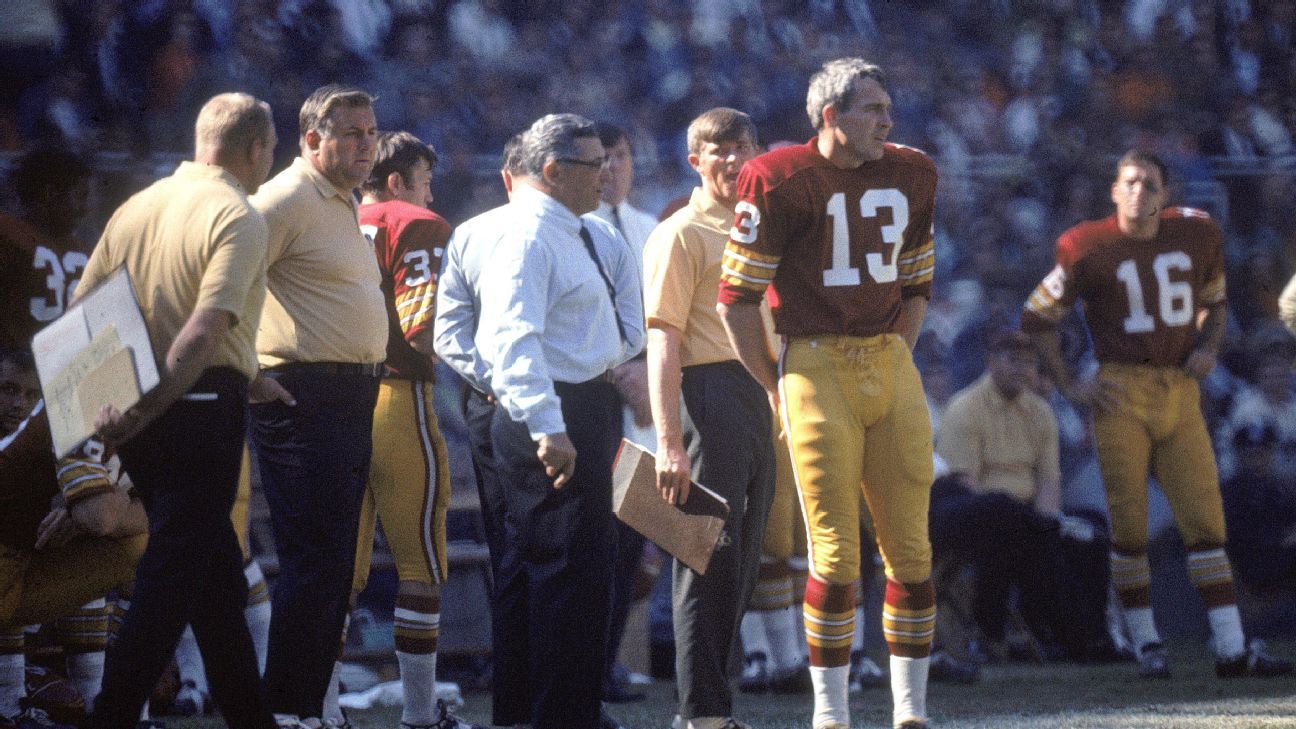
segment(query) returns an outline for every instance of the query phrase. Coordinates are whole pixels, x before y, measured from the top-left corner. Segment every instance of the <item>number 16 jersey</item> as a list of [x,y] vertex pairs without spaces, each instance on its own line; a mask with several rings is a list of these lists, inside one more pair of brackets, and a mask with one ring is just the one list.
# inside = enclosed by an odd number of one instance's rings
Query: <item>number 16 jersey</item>
[[1098,362],[1170,367],[1182,367],[1192,350],[1198,330],[1195,316],[1199,308],[1225,302],[1225,286],[1220,229],[1205,212],[1190,208],[1172,208],[1161,212],[1158,233],[1150,240],[1133,239],[1120,231],[1115,217],[1081,223],[1061,234],[1057,244],[1057,265],[1036,288],[1025,305],[1021,327],[1028,332],[1053,328],[1080,299],[1084,302],[1086,319]]
[[848,169],[838,168],[820,154],[813,138],[808,144],[769,152],[746,163],[739,176],[735,222],[723,258],[719,297],[720,303],[759,302],[767,287],[774,286],[771,302],[777,333],[787,336],[835,335],[868,336],[898,331],[902,298],[929,295],[935,262],[932,229],[937,172],[932,160],[920,150],[887,143],[882,158]]

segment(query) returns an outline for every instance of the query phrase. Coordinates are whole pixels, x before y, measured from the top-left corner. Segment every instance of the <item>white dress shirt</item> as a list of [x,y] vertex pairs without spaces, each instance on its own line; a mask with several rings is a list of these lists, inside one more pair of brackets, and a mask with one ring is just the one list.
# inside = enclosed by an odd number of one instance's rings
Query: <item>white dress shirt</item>
[[456,226],[444,254],[443,268],[439,277],[434,328],[434,349],[438,357],[460,375],[473,387],[483,393],[490,393],[490,372],[485,360],[478,356],[475,338],[477,334],[480,305],[479,279],[486,261],[490,260],[496,245],[510,230],[509,220],[510,206],[506,204],[478,215]]
[[633,247],[642,269],[642,252],[650,235],[658,223],[657,218],[633,206],[628,201],[624,200],[614,207],[605,201],[600,201],[598,208],[592,213],[616,227]]
[[[458,262],[462,265],[468,248],[489,240],[469,262],[477,265],[477,328],[473,343],[480,362],[467,367],[472,377],[486,378],[494,395],[514,420],[526,423],[533,439],[566,431],[553,381],[577,383],[593,380],[638,352],[643,347],[644,331],[638,262],[624,239],[615,230],[590,218],[582,219],[552,197],[530,187],[517,188],[505,212],[474,223],[460,243],[452,239],[446,265],[452,264],[451,251],[461,246]],[[579,235],[582,224],[589,230],[601,263],[616,292],[615,309],[606,284]],[[620,318],[624,339],[619,332],[616,318]]]
[[[633,206],[628,201],[624,200],[614,206],[605,201],[600,201],[599,207],[592,213],[584,217],[597,216],[618,228],[632,248],[641,280],[643,275],[643,252],[649,237],[658,224],[658,220],[651,215]],[[652,451],[656,451],[657,441],[656,431],[652,424],[641,426],[635,422],[633,409],[627,404],[623,407],[622,430],[624,437]]]

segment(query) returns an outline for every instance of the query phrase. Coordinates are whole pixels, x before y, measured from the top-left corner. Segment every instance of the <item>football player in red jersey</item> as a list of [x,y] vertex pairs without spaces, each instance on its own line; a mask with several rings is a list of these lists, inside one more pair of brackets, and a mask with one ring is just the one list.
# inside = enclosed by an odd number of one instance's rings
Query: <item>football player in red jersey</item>
[[[384,378],[381,382],[374,417],[374,452],[361,513],[352,591],[353,601],[365,587],[368,578],[376,520],[381,515],[385,535],[392,548],[399,579],[395,610],[394,637],[404,694],[401,726],[443,729],[475,729],[451,715],[435,693],[436,650],[439,631],[440,589],[447,572],[445,519],[451,490],[447,450],[433,408],[434,357],[432,335],[437,278],[451,226],[427,207],[432,202],[431,179],[437,156],[432,148],[407,132],[385,132],[378,137],[371,176],[361,187],[363,198],[359,211],[361,229],[373,243],[380,270],[390,329]],[[337,694],[338,671],[336,666],[323,718],[341,718],[329,712]]]
[[0,348],[29,349],[33,334],[66,311],[92,248],[74,237],[75,230],[87,213],[90,169],[78,155],[56,148],[38,148],[18,158],[10,180],[22,208],[21,217],[0,213]]
[[[92,704],[101,682],[109,616],[102,598],[109,590],[131,580],[147,539],[147,519],[140,501],[132,495],[118,459],[106,451],[102,443],[92,439],[65,458],[56,459],[43,401],[38,401],[18,427],[0,437],[0,729],[55,727]],[[75,695],[24,695],[23,625],[52,622],[63,644],[69,681],[77,688]],[[12,362],[12,354],[0,350],[0,362]],[[41,679],[47,688],[55,684],[46,674]],[[52,715],[47,717],[40,707],[47,707]],[[51,509],[52,498],[62,504]]]
[[[889,646],[895,727],[926,727],[926,687],[935,616],[927,522],[933,470],[931,429],[920,381],[910,350],[925,316],[934,265],[932,225],[937,169],[924,152],[886,142],[892,127],[891,104],[882,69],[855,57],[827,62],[810,80],[806,108],[818,134],[805,145],[776,150],[748,162],[740,174],[737,215],[724,256],[718,306],[739,358],[783,409],[784,427],[809,534],[810,572],[806,587],[804,613],[815,697],[813,729],[849,728],[848,667],[855,617],[854,583],[860,576],[860,488],[873,520],[888,579],[882,625]],[[759,317],[759,301],[770,285],[776,329],[785,342],[777,361],[766,344]]]
[[[1113,531],[1112,575],[1138,654],[1140,676],[1161,679],[1171,675],[1151,610],[1147,528],[1149,471],[1155,474],[1169,501],[1186,547],[1189,576],[1207,607],[1219,677],[1290,674],[1292,664],[1268,656],[1246,643],[1237,608],[1230,562],[1225,552],[1225,527],[1215,459],[1199,402],[1198,381],[1214,368],[1226,321],[1225,281],[1220,229],[1205,212],[1189,208],[1167,208],[1166,166],[1156,155],[1133,150],[1119,160],[1110,194],[1117,210],[1109,218],[1082,223],[1064,232],[1057,242],[1057,264],[1027,300],[1021,326],[1036,338],[1045,368],[1072,402],[1093,408],[1095,441],[1111,514]],[[1074,377],[1060,355],[1056,324],[1082,299],[1099,369],[1094,378]]]

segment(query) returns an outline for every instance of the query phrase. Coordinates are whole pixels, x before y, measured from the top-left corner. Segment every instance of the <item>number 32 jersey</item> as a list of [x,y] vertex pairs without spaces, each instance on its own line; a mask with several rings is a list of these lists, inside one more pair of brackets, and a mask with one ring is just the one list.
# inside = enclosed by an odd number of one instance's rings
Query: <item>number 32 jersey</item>
[[720,303],[759,302],[767,287],[774,286],[771,301],[777,333],[787,336],[835,335],[868,336],[897,331],[903,297],[929,296],[935,260],[932,231],[937,172],[929,156],[916,149],[887,143],[882,158],[849,170],[836,167],[820,154],[813,138],[808,144],[772,151],[747,162],[739,176],[735,223],[723,257],[719,298]]
[[386,364],[391,375],[404,379],[433,380],[434,369],[429,359],[415,350],[409,342],[433,324],[437,282],[442,258],[451,229],[447,221],[427,209],[398,200],[362,205],[359,211],[361,230],[373,244],[382,278],[382,287],[388,311],[389,325],[388,347]]
[[88,260],[90,248],[73,239],[56,239],[15,216],[0,213],[0,347],[28,350],[33,334],[63,314],[76,290],[80,275]]
[[1079,299],[1083,301],[1097,361],[1167,367],[1182,366],[1192,350],[1197,333],[1196,316],[1197,309],[1225,302],[1226,293],[1220,229],[1205,212],[1190,208],[1173,208],[1161,212],[1158,234],[1150,240],[1131,239],[1120,231],[1115,216],[1079,224],[1059,236],[1056,253],[1057,265],[1037,287],[1026,303],[1021,327],[1028,331],[1046,330],[1062,319]]

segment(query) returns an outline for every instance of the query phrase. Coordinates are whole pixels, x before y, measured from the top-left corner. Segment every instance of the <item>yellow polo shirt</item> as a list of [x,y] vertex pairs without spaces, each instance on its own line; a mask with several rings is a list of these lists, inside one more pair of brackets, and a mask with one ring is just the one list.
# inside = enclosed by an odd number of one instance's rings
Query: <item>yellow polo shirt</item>
[[953,472],[963,472],[976,479],[979,491],[986,493],[1005,493],[1023,502],[1033,502],[1042,479],[1060,479],[1058,429],[1054,414],[1046,401],[1034,392],[1024,391],[1013,400],[1004,399],[987,372],[977,381],[954,395],[945,412],[936,435],[936,451]]
[[290,166],[262,186],[250,200],[269,223],[267,298],[255,345],[262,368],[290,362],[328,362],[373,363],[385,361],[388,326],[379,270],[372,243],[360,232],[357,205],[350,191],[340,190],[303,158],[297,157]]
[[[666,324],[681,330],[681,367],[737,359],[716,309],[722,258],[734,217],[734,211],[718,203],[699,187],[693,190],[689,203],[657,226],[649,237],[644,249],[644,303],[646,323],[649,327]],[[773,340],[772,319],[769,315],[768,304],[763,302],[762,307],[768,337]]]
[[236,318],[236,325],[223,337],[213,365],[237,368],[251,379],[257,371],[254,341],[265,295],[267,226],[261,214],[252,207],[240,183],[221,167],[184,161],[171,176],[161,179],[131,198],[113,214],[83,273],[79,287],[86,292],[123,264],[127,267],[158,364],[163,363],[170,346],[194,310],[207,308],[227,311]]

